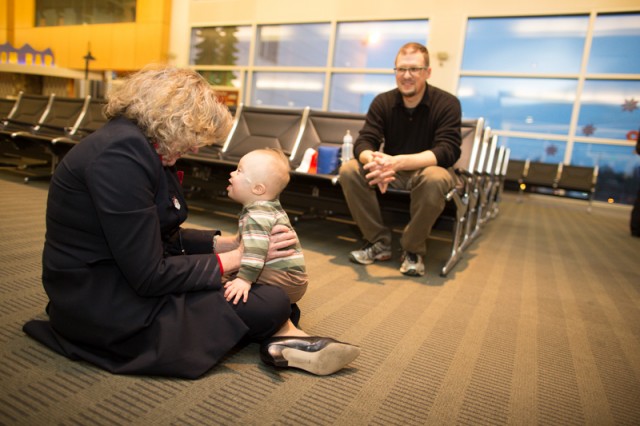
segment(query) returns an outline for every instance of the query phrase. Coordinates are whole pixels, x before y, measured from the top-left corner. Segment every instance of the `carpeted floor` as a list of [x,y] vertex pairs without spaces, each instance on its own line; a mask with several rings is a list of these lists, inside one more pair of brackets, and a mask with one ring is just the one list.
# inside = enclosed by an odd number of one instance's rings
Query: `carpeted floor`
[[[589,215],[584,202],[530,195],[521,203],[508,194],[502,202],[500,215],[489,224],[464,258],[445,279],[438,275],[449,246],[444,240],[431,242],[426,278],[407,278],[398,273],[399,260],[363,267],[348,263],[345,255],[359,244],[352,226],[329,221],[304,221],[298,225],[311,279],[310,289],[300,304],[303,312],[301,325],[310,333],[330,336],[359,345],[363,353],[348,369],[329,377],[317,377],[298,371],[277,371],[260,363],[256,344],[237,349],[224,362],[198,381],[111,375],[83,362],[71,362],[24,336],[21,327],[28,318],[43,317],[46,298],[40,283],[40,259],[43,242],[47,183],[24,184],[10,175],[0,175],[0,338],[0,425],[118,425],[267,425],[276,424],[315,425],[528,424],[562,425],[569,424],[640,424],[640,239],[628,237],[628,209],[597,205]],[[190,224],[235,231],[235,218],[193,211]]]

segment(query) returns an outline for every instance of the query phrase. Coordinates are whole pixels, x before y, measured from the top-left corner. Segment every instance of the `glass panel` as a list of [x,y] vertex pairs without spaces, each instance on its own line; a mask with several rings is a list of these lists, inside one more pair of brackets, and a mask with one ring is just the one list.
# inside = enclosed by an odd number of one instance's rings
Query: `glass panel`
[[573,105],[576,95],[577,81],[568,79],[539,79],[517,78],[479,77],[461,77],[459,86],[458,95],[462,105],[463,117],[468,118],[484,117],[489,125],[494,129],[559,134],[568,135]]
[[409,42],[418,42],[426,45],[428,39],[429,25],[427,20],[413,20],[409,21],[359,22],[338,23],[337,30],[334,64],[335,67],[362,68],[393,68],[397,52],[401,46]]
[[102,0],[85,0],[81,1],[65,2],[58,0],[35,0],[35,26],[39,27],[46,26],[57,26],[91,24],[112,23],[135,22],[136,18],[136,0],[113,0],[106,2]]
[[211,84],[215,86],[231,86],[237,88],[243,87],[240,80],[240,72],[236,71],[209,71],[199,70],[198,72]]
[[366,113],[373,98],[378,94],[392,89],[396,87],[395,79],[395,75],[337,74],[332,75],[329,111],[337,111],[359,113]]
[[535,73],[579,73],[588,24],[588,16],[565,16],[559,17],[492,18],[468,19],[462,69],[464,70]]
[[596,19],[588,69],[588,73],[615,73],[640,74],[640,14],[629,14],[627,15],[599,15]]
[[629,132],[637,130],[640,123],[640,81],[620,81],[586,80],[582,96],[577,131],[577,136],[591,136],[603,138],[610,138],[627,140]]
[[599,169],[595,199],[605,201],[611,198],[617,203],[633,204],[640,182],[640,156],[634,154],[634,146],[623,146],[583,143],[576,143],[573,148],[571,165],[590,166],[598,165]]
[[563,162],[566,149],[566,142],[562,141],[539,139],[530,139],[510,137],[499,137],[499,144],[510,148],[510,159],[519,160],[527,160],[546,163],[559,163]]
[[309,107],[317,109],[321,109],[322,105],[324,85],[324,74],[318,73],[287,73],[265,72],[255,72],[253,80],[252,100],[250,104],[256,106]]
[[258,30],[258,38],[255,64],[259,66],[326,66],[328,56],[330,24],[325,23],[317,24],[275,25],[260,26]]
[[190,65],[248,65],[252,30],[250,26],[229,26],[227,27],[212,27],[192,28],[191,35],[190,60]]

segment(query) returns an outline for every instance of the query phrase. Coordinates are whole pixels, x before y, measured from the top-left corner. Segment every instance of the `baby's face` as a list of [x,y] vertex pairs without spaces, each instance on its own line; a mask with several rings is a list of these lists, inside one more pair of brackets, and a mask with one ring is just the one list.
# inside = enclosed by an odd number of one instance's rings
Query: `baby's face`
[[245,155],[239,162],[236,170],[232,171],[230,175],[229,184],[227,188],[227,191],[230,198],[240,203],[244,204],[249,201],[252,194],[252,186],[253,184],[250,171],[251,167],[251,161],[247,161],[247,157]]

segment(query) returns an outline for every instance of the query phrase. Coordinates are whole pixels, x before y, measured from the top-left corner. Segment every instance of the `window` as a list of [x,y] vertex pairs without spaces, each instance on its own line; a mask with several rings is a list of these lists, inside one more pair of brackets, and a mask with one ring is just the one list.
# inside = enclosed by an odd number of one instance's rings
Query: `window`
[[[227,26],[193,27],[191,31],[190,62],[208,81],[217,86],[233,86],[240,89],[245,103],[252,105],[295,107],[307,107],[348,112],[366,112],[373,97],[396,86],[393,70],[395,57],[399,48],[407,42],[427,43],[429,24],[425,18],[421,20],[344,22],[331,23],[271,24],[244,26]],[[363,72],[363,68],[372,72]]]
[[242,87],[242,83],[240,73],[236,71],[198,71],[211,85],[218,86],[228,86],[236,88]]
[[266,72],[255,72],[252,92],[251,105],[275,106],[296,108],[303,108],[307,106],[317,109],[321,109],[324,89],[324,75],[317,73]]
[[[329,100],[329,110],[338,111],[365,113],[374,97],[378,94],[395,88],[395,78],[392,72],[395,61],[395,57],[400,47],[409,42],[419,42],[425,44],[428,37],[429,27],[427,20],[409,20],[401,21],[353,22],[337,23],[335,51],[333,61],[333,66],[342,71],[332,73]],[[366,74],[348,69],[367,69],[388,70],[389,74]]]
[[501,18],[469,19],[464,49],[463,70],[510,72],[515,73],[579,73],[589,21],[588,16],[570,16],[564,17]]
[[506,137],[500,139],[500,144],[510,148],[510,159],[519,160],[527,160],[546,163],[559,163],[563,161],[566,149],[566,142],[562,141],[552,140],[529,139],[512,137]]
[[338,23],[334,61],[334,67],[357,68],[393,68],[396,54],[400,47],[409,42],[415,42],[426,43],[429,28],[427,20],[414,20],[410,21],[357,22]]
[[[640,121],[640,13],[594,13],[564,16],[496,17],[470,18],[467,23],[457,94],[461,101],[464,118],[484,117],[491,128],[498,133],[500,142],[512,149],[512,158],[540,161],[576,163],[585,159],[582,150],[601,153],[600,161],[616,174],[619,188],[637,184],[618,158],[633,157],[629,135],[637,133]],[[254,105],[323,109],[365,113],[375,95],[396,87],[393,69],[396,52],[403,44],[413,41],[428,45],[431,23],[426,19],[403,20],[297,23],[199,27],[191,29],[190,63],[215,86],[231,86],[241,89],[242,101]],[[621,193],[610,196],[617,200],[627,199]]]
[[[323,104],[324,82],[324,75],[317,73],[278,71],[277,68],[296,67],[326,67],[328,52],[330,25],[326,23],[314,24],[266,25],[257,27],[256,53],[253,62],[255,67],[265,67],[274,69],[267,71],[253,71],[250,104],[257,105],[291,107],[301,107],[310,106],[321,110]],[[191,63],[195,65],[216,65],[248,66],[251,62],[249,55],[252,39],[253,28],[248,26],[241,27],[222,27],[194,28],[192,32]],[[200,71],[212,84],[239,87],[244,85],[237,71],[221,70]]]
[[597,165],[599,169],[595,199],[603,201],[613,200],[617,203],[633,204],[638,190],[638,182],[640,178],[640,157],[634,153],[634,147],[585,143],[576,143],[573,150],[571,164],[582,166],[592,166]]
[[549,79],[490,77],[464,77],[460,80],[458,96],[463,106],[463,117],[468,118],[484,117],[487,124],[493,129],[497,129],[513,131],[547,133],[568,135],[572,110],[576,95],[577,85],[577,80],[565,79]]
[[248,65],[252,30],[250,26],[223,26],[221,27],[215,27],[193,28],[191,34],[190,65]]
[[595,24],[592,44],[588,67],[588,73],[609,73],[640,74],[640,52],[638,48],[640,44],[640,14],[599,15]]
[[366,113],[373,98],[378,94],[392,89],[396,87],[395,79],[394,75],[374,74],[334,74],[332,78],[329,111],[355,112]]
[[293,66],[324,67],[327,63],[330,27],[328,23],[315,24],[277,25],[265,25],[258,28],[257,50],[255,61],[255,66]]
[[577,136],[595,137],[624,140],[629,139],[627,135],[630,131],[637,130],[640,125],[640,80],[631,81],[587,80],[582,93],[578,125],[576,131]]
[[[634,156],[629,142],[638,130],[640,119],[640,13],[579,16],[492,18],[469,19],[458,91],[464,117],[484,117],[493,130],[500,135],[499,142],[511,148],[511,158],[547,162],[564,162],[577,165],[600,166],[600,175],[596,191],[596,199],[628,203],[637,189],[638,159]],[[592,40],[588,40],[590,24]],[[586,58],[586,73],[583,67]]]
[[136,0],[113,0],[106,2],[102,0],[67,1],[63,2],[59,0],[35,0],[35,26],[54,26],[133,22],[136,20]]

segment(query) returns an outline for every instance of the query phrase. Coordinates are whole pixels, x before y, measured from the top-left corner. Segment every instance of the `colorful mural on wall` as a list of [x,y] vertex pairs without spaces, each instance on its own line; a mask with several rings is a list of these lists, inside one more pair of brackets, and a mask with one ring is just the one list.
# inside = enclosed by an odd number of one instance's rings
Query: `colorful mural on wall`
[[54,54],[50,48],[40,51],[35,49],[28,44],[23,45],[20,49],[16,48],[9,43],[0,44],[0,64],[10,64],[33,65],[54,66],[55,62]]

